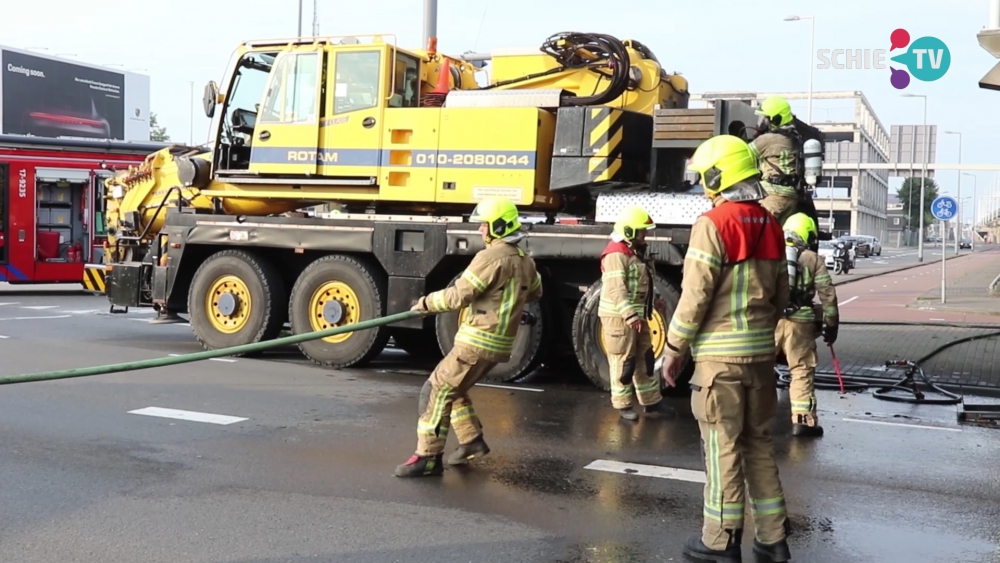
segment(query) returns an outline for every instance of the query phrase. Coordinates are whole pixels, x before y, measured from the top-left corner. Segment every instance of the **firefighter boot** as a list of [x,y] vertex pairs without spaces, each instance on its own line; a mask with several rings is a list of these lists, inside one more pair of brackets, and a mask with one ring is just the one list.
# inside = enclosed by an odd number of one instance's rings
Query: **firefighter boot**
[[401,477],[441,476],[443,472],[442,454],[424,457],[414,454],[407,462],[398,466],[395,471],[395,476]]
[[652,418],[672,417],[676,415],[676,411],[671,407],[667,405],[661,400],[661,401],[643,408],[646,415]]
[[773,544],[762,544],[756,538],[753,543],[753,551],[755,555],[757,563],[784,563],[791,560],[790,550],[786,539]]
[[823,436],[824,433],[823,428],[816,423],[815,419],[811,419],[809,415],[798,415],[797,420],[793,425],[793,436],[810,437],[816,437]]
[[617,409],[622,419],[630,421],[634,421],[638,420],[639,416],[631,406],[623,408]]
[[481,435],[468,444],[462,444],[448,457],[448,465],[464,465],[474,458],[484,456],[491,452],[482,435]]
[[735,530],[726,530],[729,534],[729,539],[724,550],[714,550],[707,547],[704,543],[700,534],[689,537],[684,546],[683,553],[690,558],[699,561],[707,561],[715,563],[742,563],[742,557],[741,543],[742,539],[742,529]]

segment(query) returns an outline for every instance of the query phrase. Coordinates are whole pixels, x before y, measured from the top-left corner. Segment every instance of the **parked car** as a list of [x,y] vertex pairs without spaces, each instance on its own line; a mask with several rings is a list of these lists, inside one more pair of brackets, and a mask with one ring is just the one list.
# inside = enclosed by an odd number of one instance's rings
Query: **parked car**
[[876,237],[868,235],[858,235],[853,238],[866,241],[868,245],[869,251],[868,255],[873,255],[880,256],[882,249],[881,245],[879,241]]
[[872,247],[867,239],[861,236],[844,236],[839,238],[841,240],[852,243],[856,251],[856,256],[866,258],[872,255]]

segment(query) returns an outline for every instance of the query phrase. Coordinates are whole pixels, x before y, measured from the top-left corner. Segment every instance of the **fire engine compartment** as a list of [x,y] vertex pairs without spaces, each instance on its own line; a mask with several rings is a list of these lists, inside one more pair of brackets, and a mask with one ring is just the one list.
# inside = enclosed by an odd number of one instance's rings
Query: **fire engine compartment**
[[94,254],[89,231],[94,222],[88,211],[91,207],[88,200],[92,200],[93,178],[90,170],[59,169],[38,167],[35,172],[36,218],[36,261],[48,263],[61,262],[88,262]]

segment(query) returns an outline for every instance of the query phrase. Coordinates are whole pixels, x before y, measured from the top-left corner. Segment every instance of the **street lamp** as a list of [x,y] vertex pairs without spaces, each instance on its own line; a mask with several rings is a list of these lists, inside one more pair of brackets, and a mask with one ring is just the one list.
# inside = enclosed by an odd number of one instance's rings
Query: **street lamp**
[[[924,246],[923,242],[924,234],[924,217],[925,213],[923,208],[925,195],[925,180],[927,173],[928,149],[927,112],[927,99],[926,95],[910,94],[902,94],[902,97],[922,98],[924,111],[923,118],[923,138],[924,152],[920,194],[918,210],[919,220],[918,243],[918,262],[923,262],[923,256]],[[943,249],[945,243],[941,243]]]
[[974,186],[974,194],[972,201],[973,216],[970,231],[971,251],[975,251],[975,245],[977,218],[978,206],[977,195],[978,197],[977,186],[977,176],[970,173],[962,172],[961,175],[966,176],[970,176],[973,178]]
[[812,108],[813,86],[813,71],[814,63],[813,59],[815,51],[814,45],[815,29],[815,16],[793,16],[784,17],[784,21],[798,21],[807,19],[811,21],[810,43],[809,62],[809,79],[808,102],[808,122],[812,126]]
[[[955,237],[955,254],[959,254],[959,238],[961,234],[962,225],[961,184],[961,172],[959,178],[957,192],[957,199],[960,204],[957,213],[957,224]],[[962,136],[961,132],[945,131],[944,134],[954,134],[958,135],[959,143],[959,152],[958,163],[961,164],[962,160]]]

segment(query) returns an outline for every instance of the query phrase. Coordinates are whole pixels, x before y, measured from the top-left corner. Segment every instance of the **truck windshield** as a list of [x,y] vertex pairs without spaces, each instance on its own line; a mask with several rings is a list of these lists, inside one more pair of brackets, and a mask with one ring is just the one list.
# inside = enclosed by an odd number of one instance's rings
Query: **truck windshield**
[[225,119],[232,127],[233,113],[238,110],[252,117],[256,117],[258,106],[261,100],[275,56],[270,53],[247,53],[241,59],[235,74],[233,83],[226,101],[226,112]]

